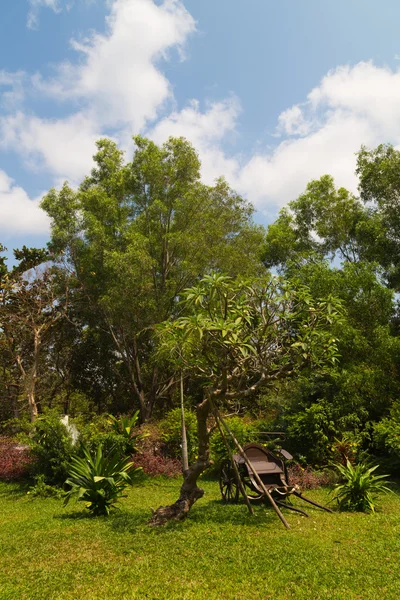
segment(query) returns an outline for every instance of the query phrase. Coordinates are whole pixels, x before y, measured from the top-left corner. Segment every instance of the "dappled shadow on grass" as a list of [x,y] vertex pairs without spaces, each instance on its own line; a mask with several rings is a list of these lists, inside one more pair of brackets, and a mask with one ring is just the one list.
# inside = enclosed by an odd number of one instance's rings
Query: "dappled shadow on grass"
[[101,517],[96,517],[88,511],[81,510],[83,511],[77,511],[66,513],[54,515],[53,518],[59,520],[79,520],[88,519],[103,518]]
[[4,498],[15,499],[25,497],[29,490],[30,482],[25,480],[17,482],[0,482],[3,485],[0,485],[0,498]]
[[108,522],[113,531],[124,533],[128,532],[131,533],[135,533],[138,527],[146,526],[152,514],[148,509],[137,509],[131,512],[125,511],[116,511],[110,515]]
[[223,504],[221,500],[211,500],[207,502],[199,502],[191,511],[186,519],[182,521],[172,521],[160,527],[153,528],[155,532],[160,535],[173,531],[181,531],[192,527],[233,526],[247,527],[250,529],[259,527],[260,523],[269,524],[277,518],[274,512],[263,505],[255,507],[254,515],[250,515],[245,504]]

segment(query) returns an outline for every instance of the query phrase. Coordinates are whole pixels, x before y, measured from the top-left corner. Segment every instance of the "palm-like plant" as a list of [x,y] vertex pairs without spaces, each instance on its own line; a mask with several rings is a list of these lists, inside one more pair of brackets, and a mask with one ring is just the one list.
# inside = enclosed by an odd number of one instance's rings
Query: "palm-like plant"
[[86,447],[82,446],[83,456],[76,456],[71,459],[68,478],[65,484],[71,487],[66,493],[64,501],[65,507],[73,496],[86,503],[86,507],[95,515],[108,515],[110,511],[123,496],[127,486],[132,484],[132,475],[140,468],[135,468],[130,459],[125,457],[121,458],[117,449],[112,449],[107,455],[103,455],[103,449],[100,444],[96,453],[92,456]]
[[340,510],[344,510],[366,512],[374,512],[375,508],[374,499],[376,495],[381,492],[391,492],[392,490],[385,485],[388,475],[375,475],[374,472],[378,467],[378,465],[371,467],[363,463],[354,466],[347,458],[346,465],[336,464],[336,467],[342,477],[343,482],[336,485],[333,491],[334,497],[338,504]]
[[137,449],[137,442],[145,436],[135,431],[139,417],[139,411],[137,411],[131,416],[121,416],[119,419],[112,415],[109,415],[109,420],[115,433],[122,436],[125,441],[126,452],[130,454],[134,453]]

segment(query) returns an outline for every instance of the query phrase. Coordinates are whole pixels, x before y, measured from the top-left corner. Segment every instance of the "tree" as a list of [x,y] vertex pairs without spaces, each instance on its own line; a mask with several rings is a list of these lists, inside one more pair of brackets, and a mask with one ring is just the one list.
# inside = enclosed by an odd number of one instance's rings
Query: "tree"
[[59,291],[56,271],[51,268],[45,268],[41,271],[35,270],[21,274],[16,270],[9,276],[3,277],[0,310],[0,328],[3,333],[3,339],[12,362],[17,366],[19,373],[20,387],[28,404],[31,421],[35,420],[38,415],[38,405],[36,395],[36,389],[42,346],[49,331],[66,313],[68,306],[68,291],[66,287],[62,296]]
[[331,295],[341,299],[345,310],[341,320],[333,327],[333,335],[338,341],[339,358],[334,368],[326,370],[324,374],[315,374],[306,378],[300,377],[281,389],[280,400],[280,419],[279,426],[288,431],[288,437],[293,449],[314,464],[324,464],[330,459],[332,443],[343,435],[355,436],[367,444],[371,422],[380,420],[389,410],[399,393],[398,361],[400,354],[400,339],[393,334],[391,323],[393,312],[393,291],[384,286],[379,277],[378,265],[360,262],[347,262],[340,269],[325,261],[310,261],[298,268],[287,268],[286,276],[303,285],[307,285],[313,298]]
[[398,290],[400,281],[400,152],[387,144],[381,144],[375,149],[369,150],[363,146],[357,156],[357,165],[356,172],[360,180],[359,189],[361,199],[369,209],[374,221],[366,227],[364,235],[369,259],[380,263],[385,270],[389,285]]
[[[0,385],[2,392],[3,404],[1,408],[2,416],[5,420],[11,416],[19,417],[19,398],[21,389],[21,374],[16,357],[20,354],[18,348],[19,343],[17,333],[13,327],[14,311],[14,303],[17,289],[19,289],[23,274],[44,262],[48,256],[45,250],[23,246],[21,250],[16,248],[13,252],[17,262],[10,271],[7,266],[5,257],[0,257],[0,343],[1,365]],[[5,247],[0,243],[0,253],[6,251]]]
[[263,279],[235,280],[219,273],[204,277],[197,285],[184,292],[184,306],[187,314],[158,326],[160,341],[159,351],[162,357],[168,357],[179,373],[183,369],[196,379],[204,392],[196,408],[197,412],[199,447],[197,460],[184,474],[184,480],[179,498],[172,506],[160,507],[153,515],[152,524],[164,524],[168,519],[184,519],[194,502],[203,495],[203,490],[197,486],[197,479],[209,465],[209,432],[207,420],[214,407],[220,407],[253,395],[259,389],[273,386],[276,382],[292,377],[306,367],[320,368],[337,360],[336,342],[330,331],[332,325],[339,318],[340,304],[332,298],[314,302],[306,286],[292,287],[280,279],[272,276]]
[[268,227],[266,239],[265,260],[267,266],[283,266],[292,261],[299,263],[314,255],[331,259],[336,257],[345,262],[354,262],[360,260],[365,252],[365,232],[367,225],[371,227],[372,216],[360,200],[344,188],[336,189],[333,178],[326,174],[318,180],[312,181],[307,185],[306,191],[295,200],[289,203],[289,208],[282,209],[277,221]]
[[396,288],[397,270],[400,264],[400,231],[397,227],[395,214],[400,190],[398,173],[400,165],[400,156],[391,147],[381,146],[372,151],[362,148],[358,155],[357,172],[360,178],[360,196],[356,197],[343,188],[337,189],[331,177],[326,175],[319,180],[310,182],[302,195],[282,211],[277,221],[267,229],[265,260],[267,266],[275,266],[289,279],[309,286],[314,298],[330,294],[342,300],[346,315],[336,327],[335,335],[339,340],[340,359],[335,369],[321,377],[301,378],[282,389],[281,414],[290,437],[307,460],[320,463],[326,459],[334,438],[345,432],[367,439],[369,423],[382,418],[389,410],[399,391],[398,365],[399,343],[395,330],[392,286]]
[[172,138],[161,147],[138,136],[134,138],[136,149],[132,163],[124,163],[123,154],[111,140],[99,140],[95,167],[75,193],[66,183],[59,192],[52,189],[41,203],[52,219],[52,236],[51,247],[53,254],[66,260],[88,302],[87,320],[108,332],[118,357],[124,363],[133,395],[140,408],[142,421],[150,417],[156,404],[166,397],[176,382],[169,372],[162,369],[154,362],[154,326],[177,313],[177,302],[183,290],[212,269],[223,270],[234,276],[255,274],[262,269],[261,256],[263,229],[252,222],[253,208],[239,196],[221,178],[212,188],[200,182],[200,163],[194,148],[186,140]]

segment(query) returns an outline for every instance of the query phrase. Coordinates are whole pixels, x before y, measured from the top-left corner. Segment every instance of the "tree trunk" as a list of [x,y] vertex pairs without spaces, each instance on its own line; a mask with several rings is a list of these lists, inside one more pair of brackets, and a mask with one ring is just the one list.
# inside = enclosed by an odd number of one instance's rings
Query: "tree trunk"
[[37,373],[39,360],[40,348],[41,344],[40,333],[37,331],[35,331],[34,338],[34,352],[33,363],[32,368],[29,375],[28,386],[28,401],[31,417],[31,421],[34,422],[38,415],[38,409],[35,396],[36,388]]
[[204,490],[197,486],[197,479],[201,474],[209,465],[209,433],[207,425],[207,420],[210,410],[210,402],[208,396],[197,407],[197,418],[199,449],[199,453],[197,461],[184,472],[184,480],[180,492],[180,497],[174,504],[167,506],[162,506],[154,511],[149,523],[154,526],[160,526],[172,520],[182,520],[186,518],[191,508],[196,501],[204,495]]
[[183,378],[183,374],[181,373],[180,385],[181,403],[181,410],[182,432],[182,469],[183,473],[189,469],[188,456],[188,449],[186,429],[184,409],[184,401]]

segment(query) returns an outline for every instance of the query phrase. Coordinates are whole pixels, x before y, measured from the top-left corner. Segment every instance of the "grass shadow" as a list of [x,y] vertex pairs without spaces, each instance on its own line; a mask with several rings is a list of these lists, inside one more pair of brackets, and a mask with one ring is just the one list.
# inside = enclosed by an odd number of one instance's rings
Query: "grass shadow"
[[151,511],[144,509],[138,509],[133,512],[119,511],[114,512],[109,518],[109,524],[112,530],[116,532],[127,533],[135,533],[138,528],[146,525],[150,519],[151,515]]
[[17,482],[1,482],[2,484],[0,487],[0,498],[7,498],[14,499],[18,498],[25,497],[29,489],[30,485],[31,485],[29,481],[24,480]]
[[90,519],[99,518],[91,514],[87,511],[76,511],[74,512],[64,513],[59,515],[55,515],[54,514],[53,519],[60,520],[79,520]]

